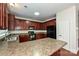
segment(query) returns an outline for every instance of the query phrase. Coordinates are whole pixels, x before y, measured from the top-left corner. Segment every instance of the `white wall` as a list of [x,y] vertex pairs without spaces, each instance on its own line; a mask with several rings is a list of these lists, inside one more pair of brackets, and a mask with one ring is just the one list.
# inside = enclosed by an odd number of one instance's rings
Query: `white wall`
[[[56,14],[57,26],[57,39],[60,40],[66,41],[68,43],[64,48],[74,53],[77,53],[78,49],[78,33],[77,29],[78,23],[77,25],[78,15],[78,11],[76,7],[77,6],[71,6],[71,7],[61,11]],[[61,23],[62,23],[62,24],[61,25]],[[60,25],[60,26],[59,27],[59,25]]]

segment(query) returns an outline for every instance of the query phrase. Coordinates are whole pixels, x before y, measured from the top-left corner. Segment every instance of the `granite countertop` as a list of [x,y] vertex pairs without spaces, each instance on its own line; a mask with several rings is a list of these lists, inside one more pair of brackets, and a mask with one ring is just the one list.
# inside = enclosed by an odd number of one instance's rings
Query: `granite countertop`
[[43,38],[43,39],[31,41],[21,43],[17,42],[9,42],[4,45],[5,46],[0,47],[0,55],[5,56],[48,56],[52,54],[63,47],[65,44],[66,46],[66,42],[58,40],[55,40],[51,38]]
[[9,30],[0,30],[0,40],[9,35],[11,34],[7,31]]
[[[28,35],[28,31],[32,31],[30,30],[16,30],[12,31],[4,30],[0,30],[0,39],[2,39],[7,36],[11,34],[23,34],[21,35],[25,34]],[[34,31],[37,35],[37,33],[41,33],[46,34],[47,31],[45,30],[31,30]]]
[[8,31],[12,34],[24,34],[22,33],[28,34],[28,31],[34,31],[36,33],[45,33],[45,35],[47,31],[45,30],[16,30],[14,31]]

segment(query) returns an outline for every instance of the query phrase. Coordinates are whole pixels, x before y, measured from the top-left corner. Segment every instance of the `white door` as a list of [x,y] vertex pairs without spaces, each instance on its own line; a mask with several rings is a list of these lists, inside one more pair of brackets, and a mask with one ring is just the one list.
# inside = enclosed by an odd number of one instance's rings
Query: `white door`
[[70,44],[69,37],[69,31],[70,33],[69,29],[69,25],[70,27],[69,22],[68,20],[60,20],[62,21],[58,20],[57,21],[57,39],[60,40],[67,42],[67,44],[64,48],[68,50],[69,50],[69,42]]
[[78,13],[77,6],[73,5],[75,6],[72,6],[68,8],[58,12],[59,13],[56,13],[57,27],[57,39],[62,40],[67,42],[67,44],[64,48],[69,50],[70,51],[74,53],[77,53],[78,49],[77,41],[78,43],[77,35],[78,35],[76,30],[76,26],[78,14],[76,13]]
[[67,42],[67,44],[64,48],[68,49],[69,51],[70,47],[70,35],[69,37],[70,33],[70,29],[68,28],[70,28],[69,21],[63,21],[64,25],[63,23],[63,30],[64,28],[63,32],[63,36],[62,34],[63,38],[64,39],[66,39],[63,41]]

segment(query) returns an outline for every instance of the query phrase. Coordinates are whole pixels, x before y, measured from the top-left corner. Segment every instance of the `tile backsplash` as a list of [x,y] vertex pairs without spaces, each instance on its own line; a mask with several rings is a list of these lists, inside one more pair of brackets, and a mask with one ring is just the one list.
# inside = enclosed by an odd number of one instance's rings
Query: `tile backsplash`
[[9,30],[0,30],[0,34],[2,34],[8,31]]
[[0,38],[1,40],[4,36],[5,38],[6,33],[7,35],[8,30],[0,30]]

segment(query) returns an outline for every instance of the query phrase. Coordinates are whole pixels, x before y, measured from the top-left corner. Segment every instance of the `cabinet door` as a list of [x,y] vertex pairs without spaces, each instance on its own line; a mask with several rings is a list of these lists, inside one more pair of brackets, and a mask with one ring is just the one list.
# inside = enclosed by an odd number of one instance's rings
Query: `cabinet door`
[[36,35],[36,39],[39,39],[46,38],[46,34],[42,33],[37,33]]
[[5,3],[0,3],[0,29],[7,29],[8,26],[7,21],[8,23],[8,19],[7,14],[8,16],[7,9],[7,4]]
[[9,30],[14,30],[15,28],[15,16],[11,14],[8,14],[8,23],[9,25],[8,26]]
[[3,8],[2,7],[2,3],[0,3],[0,29],[2,29],[3,21],[2,14],[3,16],[2,12],[3,14],[2,10]]
[[28,35],[19,35],[19,40],[20,42],[24,42],[28,41],[29,37],[28,39]]
[[8,11],[7,4],[3,5],[5,6],[4,9],[5,10],[4,13],[4,19],[5,23],[3,24],[5,24],[5,28],[8,29]]

